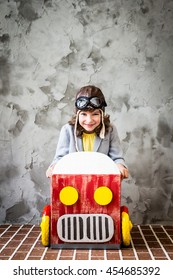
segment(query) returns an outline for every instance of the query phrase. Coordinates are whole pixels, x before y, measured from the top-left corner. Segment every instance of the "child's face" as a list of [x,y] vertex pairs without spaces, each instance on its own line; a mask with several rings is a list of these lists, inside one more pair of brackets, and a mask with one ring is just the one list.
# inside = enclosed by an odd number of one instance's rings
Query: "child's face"
[[95,128],[100,125],[101,119],[101,113],[99,109],[97,109],[93,111],[81,111],[79,114],[79,124],[86,130],[84,131],[90,132],[94,131]]

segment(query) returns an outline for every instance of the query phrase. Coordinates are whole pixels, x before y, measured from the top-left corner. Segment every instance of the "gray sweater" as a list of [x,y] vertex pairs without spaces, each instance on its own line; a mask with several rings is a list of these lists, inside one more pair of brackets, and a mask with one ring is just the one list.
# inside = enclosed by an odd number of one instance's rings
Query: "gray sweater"
[[[110,126],[108,133],[106,134],[104,139],[99,138],[101,137],[96,136],[94,143],[94,147],[93,151],[105,154],[111,158],[115,163],[119,163],[125,165],[123,166],[127,167],[124,160],[119,138],[116,127],[112,126],[111,128]],[[65,124],[62,128],[60,132],[59,139],[57,146],[55,155],[52,163],[50,164],[52,165],[59,161],[62,157],[69,153],[80,151],[84,151],[83,150],[82,138],[78,137],[75,137],[74,130],[74,126],[67,124]]]

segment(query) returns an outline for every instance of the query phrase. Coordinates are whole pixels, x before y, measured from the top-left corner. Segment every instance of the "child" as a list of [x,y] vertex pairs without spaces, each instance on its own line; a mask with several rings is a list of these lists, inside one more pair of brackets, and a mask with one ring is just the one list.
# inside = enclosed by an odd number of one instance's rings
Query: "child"
[[89,85],[81,88],[77,94],[75,104],[76,113],[69,122],[62,127],[59,138],[55,155],[53,161],[46,172],[46,177],[51,177],[53,169],[55,165],[61,158],[67,154],[72,152],[85,151],[94,151],[98,152],[103,153],[109,156],[117,165],[121,173],[122,179],[128,178],[128,170],[125,163],[120,145],[119,137],[115,126],[110,123],[109,115],[105,115],[105,108],[107,105],[103,94],[101,90],[94,86]]

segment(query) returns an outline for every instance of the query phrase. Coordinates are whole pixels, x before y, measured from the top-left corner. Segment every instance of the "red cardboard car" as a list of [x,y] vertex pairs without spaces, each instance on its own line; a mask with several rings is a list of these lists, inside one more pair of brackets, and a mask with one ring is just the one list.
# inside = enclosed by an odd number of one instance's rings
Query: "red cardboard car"
[[130,232],[132,228],[132,224],[129,218],[128,211],[128,207],[120,205],[121,191],[121,175],[115,163],[109,157],[104,154],[96,152],[78,152],[71,153],[63,157],[55,166],[51,180],[51,205],[46,205],[43,210],[41,226],[42,245],[54,248],[68,248],[119,249],[121,245],[130,246]]

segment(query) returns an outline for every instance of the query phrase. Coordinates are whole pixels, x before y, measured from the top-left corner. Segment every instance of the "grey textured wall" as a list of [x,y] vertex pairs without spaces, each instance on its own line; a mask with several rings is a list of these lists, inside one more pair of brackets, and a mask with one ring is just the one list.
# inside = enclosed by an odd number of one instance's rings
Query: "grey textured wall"
[[122,204],[128,205],[133,223],[173,223],[173,44],[173,0],[167,0],[92,0],[81,1],[77,0],[0,0],[0,119],[0,223],[39,223],[43,206],[49,202],[50,194],[49,180],[45,177],[45,172],[54,155],[59,133],[61,126],[73,115],[73,103],[76,90],[87,84],[94,84],[102,89],[107,100],[108,106],[107,113],[111,114],[111,119],[117,126],[130,173],[130,178],[122,183]]

